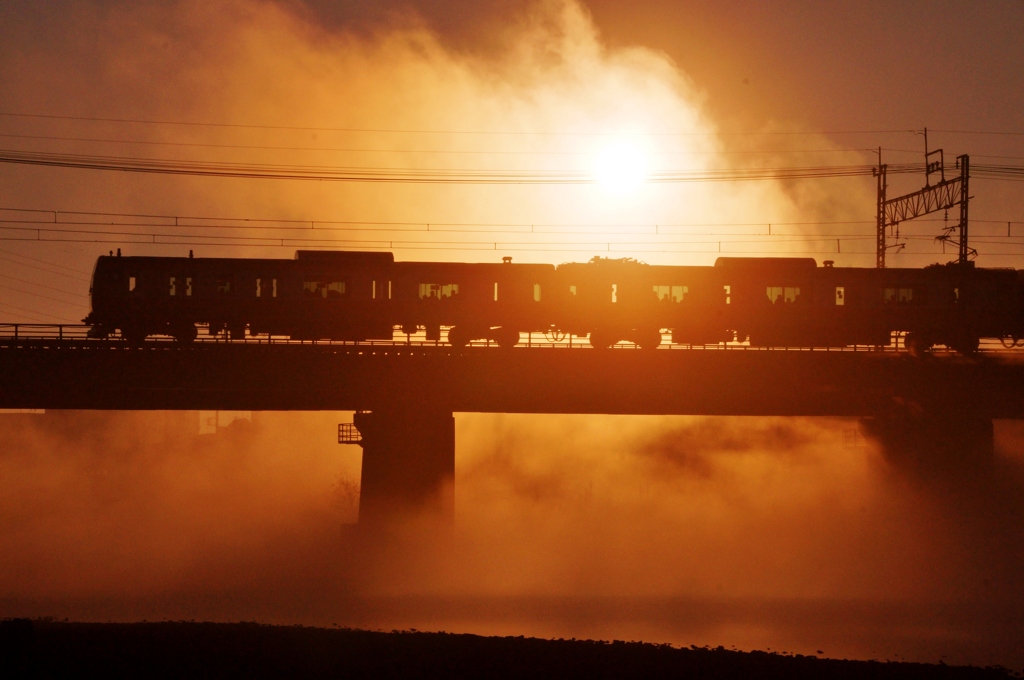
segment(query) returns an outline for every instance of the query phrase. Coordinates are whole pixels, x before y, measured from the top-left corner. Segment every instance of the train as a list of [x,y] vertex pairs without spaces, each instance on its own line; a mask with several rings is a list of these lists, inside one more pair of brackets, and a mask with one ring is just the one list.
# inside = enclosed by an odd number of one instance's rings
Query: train
[[90,291],[92,308],[85,320],[92,337],[107,338],[117,334],[129,343],[141,343],[151,336],[169,336],[184,344],[195,340],[200,330],[232,339],[267,336],[306,340],[362,341],[393,340],[397,331],[409,334],[424,332],[427,340],[459,346],[484,339],[504,349],[517,345],[525,333],[585,337],[594,348],[607,348],[623,342],[652,350],[667,342],[694,346],[738,342],[767,347],[889,346],[897,336],[908,350],[919,354],[941,344],[965,355],[976,351],[982,339],[997,339],[1009,346],[1024,338],[1024,271],[951,263],[915,268],[856,268],[803,257],[719,257],[712,266],[653,266],[634,259],[595,257],[586,263],[544,264],[513,263],[511,257],[488,263],[396,261],[391,252],[297,251],[292,259],[161,257],[108,255],[97,258]]

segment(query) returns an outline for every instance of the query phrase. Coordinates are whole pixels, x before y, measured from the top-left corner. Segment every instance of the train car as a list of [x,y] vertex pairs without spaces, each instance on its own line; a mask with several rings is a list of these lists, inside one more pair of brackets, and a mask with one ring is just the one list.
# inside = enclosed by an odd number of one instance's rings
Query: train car
[[393,266],[392,300],[398,325],[408,334],[424,328],[428,340],[440,341],[442,327],[449,327],[447,339],[452,345],[463,346],[476,339],[495,340],[500,346],[509,347],[518,343],[522,332],[549,331],[555,326],[553,287],[555,269],[553,265],[512,264],[509,257],[502,264],[399,262]]
[[916,354],[941,344],[967,354],[976,350],[981,338],[995,338],[1014,345],[1024,336],[1024,273],[1009,269],[986,269],[952,264],[913,269],[840,268],[808,258],[719,258],[713,266],[653,266],[630,259],[595,258],[588,262],[558,265],[493,263],[395,262],[392,253],[298,251],[294,259],[188,258],[106,256],[98,258],[91,289],[93,308],[85,322],[92,325],[91,336],[104,338],[116,332],[133,344],[151,335],[169,335],[184,343],[195,339],[198,327],[236,339],[248,334],[351,341],[392,340],[396,328],[410,335],[423,330],[428,340],[461,346],[478,339],[492,340],[504,348],[518,344],[523,331],[587,336],[594,347],[605,348],[626,340],[648,350],[660,346],[667,333],[678,344],[707,345],[738,340],[756,346],[840,347],[851,345],[889,346],[896,333],[904,336],[904,345]]
[[205,326],[211,336],[225,333],[234,340],[250,335],[284,336],[303,340],[393,340],[395,326],[410,334],[424,329],[429,340],[440,341],[441,327],[451,327],[448,340],[461,346],[475,339],[495,340],[500,346],[515,346],[522,332],[551,330],[555,325],[552,300],[554,265],[490,264],[395,262],[391,253],[320,251],[297,251],[295,259],[187,258],[105,256],[98,258],[91,287],[92,311],[84,321],[92,326],[92,337],[106,337],[117,331],[127,340],[136,344],[151,335],[168,335],[187,343],[197,338],[197,327]]
[[393,259],[392,253],[355,253],[298,251],[294,260],[272,259],[137,257],[106,256],[98,258],[91,286],[92,310],[84,321],[92,326],[93,337],[105,337],[117,330],[129,342],[140,342],[150,335],[169,335],[183,342],[195,340],[198,326],[206,326],[211,336],[224,332],[236,340],[247,333],[281,335],[299,339],[327,338],[344,340],[391,339],[392,333],[386,310],[384,287]]

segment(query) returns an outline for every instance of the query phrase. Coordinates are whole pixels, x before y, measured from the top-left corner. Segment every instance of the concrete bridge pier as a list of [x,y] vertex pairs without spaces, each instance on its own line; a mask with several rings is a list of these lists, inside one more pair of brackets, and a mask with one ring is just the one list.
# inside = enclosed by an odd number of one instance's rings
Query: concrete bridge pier
[[968,475],[988,465],[994,456],[994,432],[992,419],[964,414],[920,414],[898,413],[893,415],[862,419],[862,428],[866,436],[873,438],[881,445],[886,459],[897,467],[924,477]]
[[454,479],[455,445],[454,417],[450,408],[426,404],[394,404],[369,412],[356,412],[353,423],[361,435],[363,452],[358,522],[362,525],[379,525],[413,517],[449,524],[454,520]]

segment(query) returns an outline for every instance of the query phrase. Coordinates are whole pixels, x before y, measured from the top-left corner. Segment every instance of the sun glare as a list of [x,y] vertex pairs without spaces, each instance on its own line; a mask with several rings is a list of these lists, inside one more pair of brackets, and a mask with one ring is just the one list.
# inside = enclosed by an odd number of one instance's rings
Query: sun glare
[[603,186],[614,191],[623,192],[635,189],[646,179],[648,171],[648,164],[644,153],[636,145],[626,142],[618,142],[607,146],[597,155],[595,162],[595,175],[599,183]]

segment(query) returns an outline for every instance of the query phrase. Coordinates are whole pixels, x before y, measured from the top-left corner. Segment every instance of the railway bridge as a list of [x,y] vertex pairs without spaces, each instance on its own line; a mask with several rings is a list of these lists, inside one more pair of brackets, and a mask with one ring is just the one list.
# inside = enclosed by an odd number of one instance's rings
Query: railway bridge
[[563,342],[503,349],[481,346],[457,348],[431,343],[314,343],[214,340],[186,344],[153,340],[134,347],[118,340],[91,340],[67,331],[11,332],[0,327],[0,408],[147,410],[356,410],[354,427],[340,428],[338,433],[363,445],[360,521],[373,523],[410,507],[429,506],[450,513],[455,444],[453,412],[745,416],[838,416],[866,418],[867,430],[885,445],[936,454],[991,455],[993,419],[1024,419],[1024,351],[983,351],[969,357],[941,352],[918,358],[892,347],[881,350],[763,349],[724,346],[643,350],[623,346],[602,351]]

